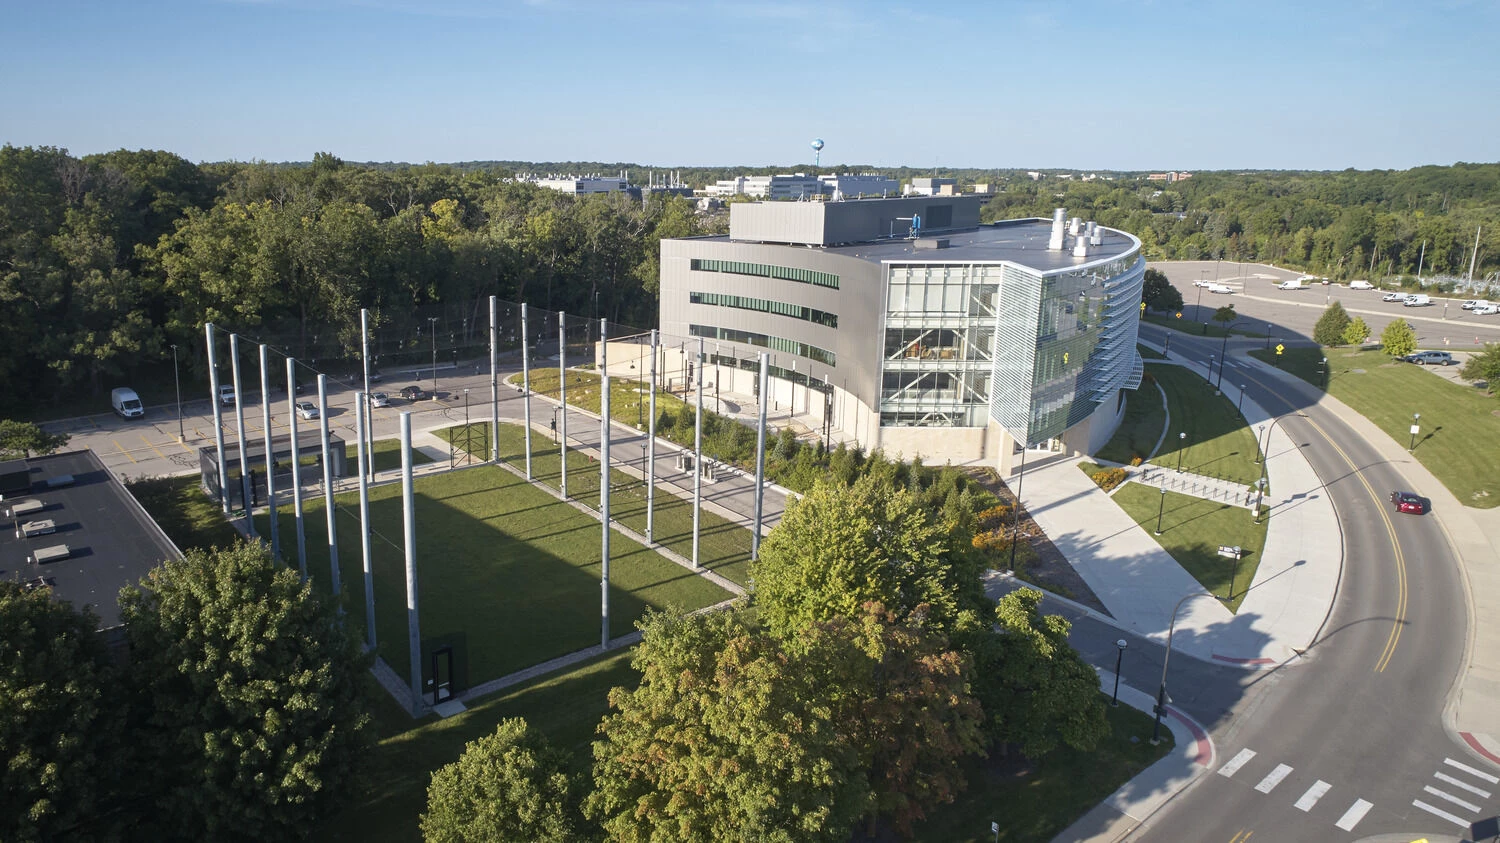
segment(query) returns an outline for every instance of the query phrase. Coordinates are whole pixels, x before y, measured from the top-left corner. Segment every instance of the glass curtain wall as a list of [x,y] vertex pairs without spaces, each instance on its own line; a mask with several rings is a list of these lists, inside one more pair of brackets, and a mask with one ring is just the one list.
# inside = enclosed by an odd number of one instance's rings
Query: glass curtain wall
[[891,265],[888,274],[880,405],[882,426],[984,427],[995,351],[995,329],[1001,267],[992,265]]

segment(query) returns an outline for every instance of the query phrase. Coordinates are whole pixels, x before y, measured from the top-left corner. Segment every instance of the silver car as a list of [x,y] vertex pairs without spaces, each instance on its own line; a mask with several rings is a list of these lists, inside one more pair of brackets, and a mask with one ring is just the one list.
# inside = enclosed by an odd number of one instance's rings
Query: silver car
[[378,408],[388,407],[389,403],[389,398],[387,394],[383,392],[375,392],[370,395],[371,406]]
[[304,419],[310,420],[319,418],[319,411],[317,406],[311,402],[304,401],[302,402],[297,402],[295,406],[297,414]]

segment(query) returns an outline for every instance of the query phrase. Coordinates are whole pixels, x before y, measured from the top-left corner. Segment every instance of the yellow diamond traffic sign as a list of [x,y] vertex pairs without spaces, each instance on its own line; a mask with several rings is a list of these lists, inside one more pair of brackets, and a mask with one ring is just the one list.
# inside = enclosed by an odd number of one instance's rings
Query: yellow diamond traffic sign
[[1282,355],[1285,347],[1282,343],[1278,343],[1275,347],[1276,355]]

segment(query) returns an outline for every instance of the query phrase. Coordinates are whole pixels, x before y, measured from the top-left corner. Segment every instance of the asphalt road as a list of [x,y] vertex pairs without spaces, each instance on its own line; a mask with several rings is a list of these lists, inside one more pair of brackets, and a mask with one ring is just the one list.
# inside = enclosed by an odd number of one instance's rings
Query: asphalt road
[[[1398,302],[1381,302],[1383,290],[1350,290],[1345,286],[1316,284],[1302,290],[1286,291],[1275,289],[1278,281],[1297,278],[1300,273],[1259,264],[1205,261],[1153,262],[1147,266],[1163,271],[1184,297],[1183,322],[1208,321],[1216,308],[1231,304],[1252,323],[1240,327],[1259,333],[1268,333],[1289,345],[1310,344],[1314,325],[1329,304],[1338,300],[1350,314],[1364,318],[1376,338],[1393,319],[1404,318],[1416,328],[1419,348],[1456,351],[1474,350],[1485,343],[1500,342],[1500,316],[1475,316],[1461,309],[1462,298],[1434,299],[1434,306],[1408,309]],[[1217,270],[1221,281],[1236,291],[1231,294],[1211,294],[1192,284],[1203,277],[1213,281]]]
[[[1460,667],[1467,634],[1459,564],[1434,518],[1396,514],[1385,498],[1391,489],[1407,488],[1397,467],[1387,463],[1331,413],[1316,406],[1312,388],[1286,384],[1258,370],[1231,361],[1227,378],[1249,385],[1251,398],[1273,413],[1302,412],[1307,418],[1289,417],[1280,424],[1306,452],[1334,502],[1346,552],[1340,588],[1327,624],[1303,658],[1269,673],[1235,679],[1183,659],[1174,660],[1167,687],[1178,705],[1209,727],[1218,749],[1217,768],[1151,818],[1133,839],[1155,841],[1327,841],[1396,832],[1449,840],[1473,820],[1500,812],[1497,784],[1473,774],[1479,765],[1443,727],[1442,714]],[[1173,349],[1205,357],[1219,350],[1220,342],[1173,333]],[[1154,691],[1159,677],[1133,675],[1126,669],[1127,682]],[[1159,342],[1165,330],[1145,325],[1142,334]],[[1212,682],[1218,690],[1191,688],[1198,681]],[[1225,690],[1239,690],[1240,697],[1225,701]]]

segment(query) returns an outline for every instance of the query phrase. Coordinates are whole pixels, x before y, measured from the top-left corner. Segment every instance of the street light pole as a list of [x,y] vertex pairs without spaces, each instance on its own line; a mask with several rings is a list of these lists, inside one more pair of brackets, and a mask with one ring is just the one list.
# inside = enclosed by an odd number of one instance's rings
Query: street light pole
[[1240,389],[1240,393],[1238,405],[1238,409],[1243,417],[1243,404],[1245,392],[1247,388],[1247,384],[1241,384]]
[[1182,467],[1183,454],[1185,450],[1185,446],[1186,432],[1179,432],[1179,439],[1180,443],[1179,452],[1179,459],[1177,467],[1177,473],[1181,473]]
[[1202,327],[1202,334],[1206,336],[1207,320],[1203,318],[1201,307],[1201,297],[1203,288],[1200,284],[1198,288],[1197,300],[1195,306],[1195,313],[1200,319]]
[[1151,741],[1152,746],[1160,744],[1160,727],[1168,699],[1166,685],[1167,671],[1170,658],[1172,638],[1175,632],[1175,620],[1178,612],[1184,603],[1190,598],[1202,596],[1207,592],[1197,591],[1183,596],[1174,607],[1169,625],[1169,632],[1163,662],[1163,670],[1156,703],[1154,710],[1155,719]]
[[1413,422],[1410,428],[1410,441],[1408,451],[1411,454],[1414,450],[1416,436],[1419,432],[1419,425],[1420,413],[1413,413]]
[[1117,662],[1115,674],[1114,688],[1111,705],[1118,708],[1118,694],[1120,682],[1120,674],[1124,651],[1127,647],[1127,642],[1124,638],[1116,640],[1116,645],[1118,649],[1117,656]]
[[1160,489],[1158,519],[1155,531],[1156,536],[1162,535],[1162,520],[1166,490],[1164,484]]
[[176,388],[177,404],[177,412],[179,424],[179,443],[185,442],[180,384],[180,380],[178,363],[177,344],[172,344],[174,367],[174,383]]
[[427,317],[430,324],[432,355],[432,366],[433,398],[436,399],[437,386],[436,369],[436,333],[435,326],[437,319],[436,317]]
[[1261,468],[1261,475],[1257,485],[1257,497],[1255,509],[1255,524],[1260,523],[1264,490],[1267,484],[1267,465],[1269,458],[1269,440],[1276,424],[1288,416],[1293,416],[1307,418],[1305,413],[1296,412],[1284,414],[1273,419],[1268,426],[1262,425],[1265,430],[1265,439],[1263,447],[1257,434],[1258,457]]

